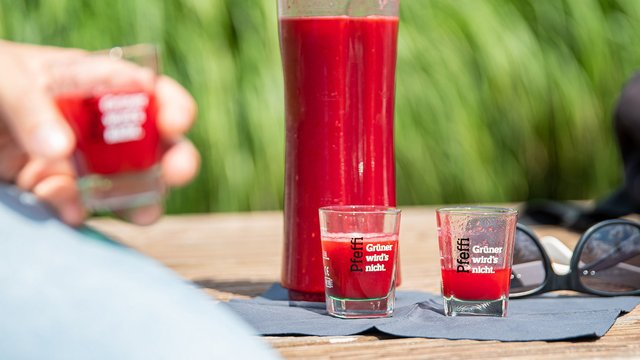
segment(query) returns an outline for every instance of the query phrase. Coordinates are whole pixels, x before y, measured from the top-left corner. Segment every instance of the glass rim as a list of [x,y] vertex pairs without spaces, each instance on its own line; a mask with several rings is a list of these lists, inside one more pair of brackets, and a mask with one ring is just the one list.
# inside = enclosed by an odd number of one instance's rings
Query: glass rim
[[514,208],[503,207],[487,206],[452,206],[448,207],[444,207],[436,209],[437,214],[460,215],[466,215],[487,216],[518,215],[518,210]]
[[[49,67],[55,75],[46,85],[46,89],[49,95],[56,98],[61,97],[79,97],[102,96],[106,94],[146,92],[151,94],[155,93],[156,86],[161,73],[160,47],[152,43],[139,43],[137,44],[111,47],[106,49],[87,51],[80,57],[71,61],[53,62]],[[109,81],[118,71],[118,67],[107,72],[93,71],[93,76],[81,77],[76,76],[74,61],[84,61],[84,59],[95,59],[126,62],[145,69],[149,74],[131,81],[128,76],[119,76],[117,81]],[[66,74],[72,74],[72,76],[63,76]]]
[[116,59],[126,59],[129,57],[152,56],[158,56],[160,52],[160,46],[154,43],[137,43],[135,44],[117,46],[91,51],[90,50],[89,55],[98,56],[107,56]]
[[115,60],[120,60],[130,62],[142,67],[149,69],[157,76],[161,74],[161,47],[154,43],[139,43],[127,45],[118,46],[92,51],[88,53],[89,56],[98,57],[104,57]]
[[393,16],[397,17],[399,13],[400,0],[367,0],[363,1],[343,0],[324,1],[312,0],[277,0],[278,14],[280,18],[286,17],[319,16],[339,16],[360,17],[370,15]]
[[319,208],[320,213],[337,213],[360,214],[371,214],[380,213],[393,214],[397,214],[401,213],[401,209],[393,207],[380,205],[332,205],[328,206],[324,206]]

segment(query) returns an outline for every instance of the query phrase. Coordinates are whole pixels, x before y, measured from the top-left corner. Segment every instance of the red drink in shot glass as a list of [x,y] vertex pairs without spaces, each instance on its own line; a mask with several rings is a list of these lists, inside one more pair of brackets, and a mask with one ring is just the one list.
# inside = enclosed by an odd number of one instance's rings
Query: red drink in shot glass
[[395,301],[395,287],[400,210],[381,206],[330,206],[320,208],[320,223],[327,312],[333,316],[347,318],[386,317],[393,312]]
[[398,240],[397,235],[381,234],[366,234],[356,233],[342,234],[338,233],[322,237],[323,257],[325,272],[325,280],[326,294],[335,298],[349,298],[353,299],[364,298],[382,298],[387,296],[394,280],[394,270]]
[[438,236],[441,262],[442,288],[445,314],[450,316],[463,315],[475,315],[506,316],[507,310],[517,215],[516,209],[485,207],[452,207],[437,209]]
[[[159,163],[161,158],[160,137],[156,122],[157,108],[155,98],[151,90],[155,85],[155,76],[149,79],[152,83],[111,89],[101,84],[85,85],[82,91],[65,91],[55,94],[57,105],[76,135],[76,149],[74,155],[74,164],[78,179],[78,184],[84,205],[90,210],[99,211],[119,211],[133,209],[152,208],[154,216],[158,216],[162,211],[162,205],[164,190]],[[157,55],[154,47],[149,45],[139,45],[134,47],[116,48],[110,52],[111,57],[124,61],[133,61],[156,72]]]

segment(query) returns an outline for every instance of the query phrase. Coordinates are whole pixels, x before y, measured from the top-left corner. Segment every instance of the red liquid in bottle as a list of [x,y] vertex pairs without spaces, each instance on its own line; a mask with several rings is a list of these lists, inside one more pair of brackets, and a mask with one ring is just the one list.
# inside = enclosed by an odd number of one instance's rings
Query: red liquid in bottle
[[378,234],[371,235],[341,234],[333,237],[323,237],[322,242],[324,259],[326,291],[328,295],[336,298],[363,299],[381,298],[388,295],[394,280],[394,264],[396,259],[398,239],[396,235]]
[[71,94],[57,97],[56,101],[60,110],[67,120],[76,135],[77,147],[76,158],[79,175],[94,174],[105,175],[146,170],[157,163],[160,158],[159,135],[156,123],[156,107],[154,95],[141,92],[133,93],[107,94],[99,96],[84,96]]
[[281,45],[285,85],[286,128],[285,215],[285,240],[282,282],[294,299],[324,300],[324,281],[319,230],[318,210],[320,206],[347,204],[395,206],[395,171],[393,141],[393,127],[396,51],[398,18],[381,16],[356,18],[344,16],[332,17],[314,17],[284,18],[280,19]]
[[503,269],[493,269],[494,273],[483,274],[464,272],[459,272],[455,269],[442,269],[442,274],[443,296],[448,298],[453,297],[460,300],[495,300],[504,297],[508,297],[508,292],[510,284],[511,268],[505,268]]

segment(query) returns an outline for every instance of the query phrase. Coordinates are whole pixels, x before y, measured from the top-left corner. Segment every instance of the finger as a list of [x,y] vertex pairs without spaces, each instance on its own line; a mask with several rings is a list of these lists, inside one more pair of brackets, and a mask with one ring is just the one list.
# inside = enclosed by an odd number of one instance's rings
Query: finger
[[68,61],[69,58],[76,57],[85,56],[88,52],[82,49],[70,48],[63,48],[54,46],[40,45],[34,45],[5,41],[0,39],[0,47],[2,47],[4,51],[19,54],[28,61],[36,62],[49,61]]
[[154,91],[156,75],[153,70],[127,61],[110,58],[108,56],[88,55],[87,56],[70,58],[69,61],[53,62],[49,64],[48,69],[50,81],[47,87],[50,93],[55,94],[76,93],[83,94],[87,96],[103,94],[109,92],[119,92],[142,91],[150,93]]
[[158,106],[158,127],[161,134],[164,139],[173,140],[182,136],[190,129],[196,116],[197,108],[195,101],[191,95],[181,86],[174,80],[166,76],[162,76],[158,78],[156,85],[156,98]]
[[19,173],[28,160],[28,156],[8,135],[0,135],[0,181],[14,182]]
[[195,147],[191,142],[186,139],[182,139],[173,143],[165,152],[161,161],[162,175],[166,184],[170,186],[181,186],[192,180],[198,172],[200,165],[200,156]]
[[114,212],[117,216],[126,221],[138,225],[149,225],[153,223],[159,219],[163,215],[164,207],[160,204],[154,204],[146,206],[118,211]]
[[0,59],[0,66],[10,66],[15,71],[9,72],[9,76],[3,79],[3,85],[0,89],[0,102],[3,106],[0,110],[0,117],[4,120],[17,141],[25,150],[31,156],[48,158],[52,159],[65,157],[70,154],[75,144],[74,136],[70,128],[60,113],[51,96],[46,93],[44,84],[32,81],[25,75],[31,73],[22,64],[12,63],[7,58],[4,62]]
[[75,178],[73,167],[70,161],[66,159],[60,160],[51,160],[39,158],[34,158],[36,159],[29,160],[18,173],[15,178],[15,182],[17,186],[25,190],[29,191],[33,190],[36,185],[44,180],[48,177],[55,176],[64,176],[72,178]]
[[39,198],[53,206],[62,221],[72,226],[78,226],[83,222],[86,217],[86,210],[82,207],[79,194],[76,187],[74,178],[64,175],[54,175],[44,179],[33,188],[33,193]]

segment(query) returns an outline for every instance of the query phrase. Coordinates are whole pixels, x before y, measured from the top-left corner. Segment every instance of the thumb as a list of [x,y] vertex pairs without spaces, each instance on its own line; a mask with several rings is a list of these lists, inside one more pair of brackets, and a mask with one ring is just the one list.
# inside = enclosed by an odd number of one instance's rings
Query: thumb
[[0,89],[0,118],[4,120],[14,138],[30,156],[55,159],[66,157],[70,155],[75,144],[75,138],[71,129],[58,109],[54,99],[44,90],[44,86],[39,86],[38,82],[20,81],[10,81],[17,78],[28,79],[33,79],[34,75],[18,71],[12,73]]

